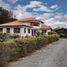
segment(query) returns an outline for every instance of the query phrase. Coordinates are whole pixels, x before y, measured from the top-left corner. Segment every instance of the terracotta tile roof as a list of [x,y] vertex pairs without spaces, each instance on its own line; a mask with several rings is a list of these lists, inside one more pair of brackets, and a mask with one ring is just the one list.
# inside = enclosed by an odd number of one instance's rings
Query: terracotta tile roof
[[13,21],[15,22],[3,23],[5,24],[0,24],[0,26],[30,26],[30,24],[28,23],[24,23],[17,21]]
[[28,18],[22,19],[22,21],[34,20],[36,20],[36,18],[32,17]]
[[48,26],[43,24],[42,26],[41,24],[41,29],[48,29],[50,27]]
[[30,17],[32,18],[28,18],[21,20],[17,20],[12,22],[1,24],[0,25],[1,26],[30,26],[31,24],[29,23],[40,23],[41,22],[42,24],[42,21],[35,19],[37,18]]
[[29,17],[31,18],[26,18],[18,21],[22,22],[33,23],[31,22],[38,23],[44,23],[42,21],[37,19],[33,17]]

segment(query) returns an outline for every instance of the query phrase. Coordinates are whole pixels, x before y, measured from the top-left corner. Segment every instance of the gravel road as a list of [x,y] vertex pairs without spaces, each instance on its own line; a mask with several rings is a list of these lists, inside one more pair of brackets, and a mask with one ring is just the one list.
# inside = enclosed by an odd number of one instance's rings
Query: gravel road
[[10,64],[9,65],[8,67],[67,67],[67,39],[60,39],[60,40],[51,44],[50,45],[49,47],[45,48],[45,47],[33,53],[31,53],[33,54],[24,58],[22,58],[17,61]]

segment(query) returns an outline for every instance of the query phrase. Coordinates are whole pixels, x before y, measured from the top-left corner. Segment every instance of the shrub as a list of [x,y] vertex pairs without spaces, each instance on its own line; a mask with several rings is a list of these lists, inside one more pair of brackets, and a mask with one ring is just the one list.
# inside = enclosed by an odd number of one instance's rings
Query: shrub
[[10,36],[6,33],[0,33],[0,42],[6,41],[9,37]]
[[15,60],[16,60],[20,57],[22,57],[26,56],[30,53],[44,46],[45,46],[50,43],[58,40],[59,38],[60,37],[56,34],[52,35],[42,36],[36,37],[32,38],[34,37],[26,38],[20,38],[9,40],[5,42],[0,42],[0,67],[2,66],[2,67],[10,61]]
[[47,33],[50,35],[55,34],[57,34],[57,32],[56,32],[52,31]]
[[21,36],[17,35],[10,35],[10,38],[15,38],[13,39],[18,38]]
[[2,43],[1,41],[0,46],[0,67],[3,65],[5,66],[6,63],[12,60],[16,60],[18,57],[17,58],[18,52],[18,48],[15,42],[13,41],[9,41],[11,42],[4,42]]
[[38,49],[46,45],[47,43],[47,39],[41,36],[39,37],[37,37],[36,40],[36,48]]
[[23,52],[23,55],[27,55],[27,53],[31,52],[35,49],[36,43],[36,38],[19,38],[15,39],[15,40],[17,44],[20,48],[20,52]]
[[58,34],[55,34],[51,35],[44,36],[48,41],[48,43],[51,43],[55,41],[59,40],[59,35]]

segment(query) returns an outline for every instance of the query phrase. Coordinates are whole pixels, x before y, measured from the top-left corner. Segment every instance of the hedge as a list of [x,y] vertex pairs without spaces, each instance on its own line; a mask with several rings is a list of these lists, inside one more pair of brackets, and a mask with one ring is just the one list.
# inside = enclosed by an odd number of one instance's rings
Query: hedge
[[50,35],[55,34],[59,34],[57,32],[53,31],[47,33]]
[[9,34],[5,33],[1,33],[0,31],[0,42],[7,41],[8,38],[9,40]]
[[21,57],[27,56],[28,55],[34,51],[42,47],[47,45],[48,44],[58,40],[59,38],[59,36],[55,34],[53,35],[44,36],[38,37],[36,37],[32,38],[34,37],[28,38],[20,38],[9,40],[6,42],[0,42],[0,67],[6,66],[5,65],[9,62],[15,60],[16,60]]

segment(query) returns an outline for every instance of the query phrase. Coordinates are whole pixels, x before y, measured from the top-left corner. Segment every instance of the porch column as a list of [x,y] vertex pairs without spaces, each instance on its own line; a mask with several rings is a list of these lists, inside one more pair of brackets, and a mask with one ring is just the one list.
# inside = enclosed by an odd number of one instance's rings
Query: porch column
[[13,35],[14,35],[14,28],[10,28],[10,34]]
[[20,32],[21,36],[24,36],[24,28],[22,28],[24,27],[20,28]]
[[6,28],[3,28],[3,33],[6,33]]

